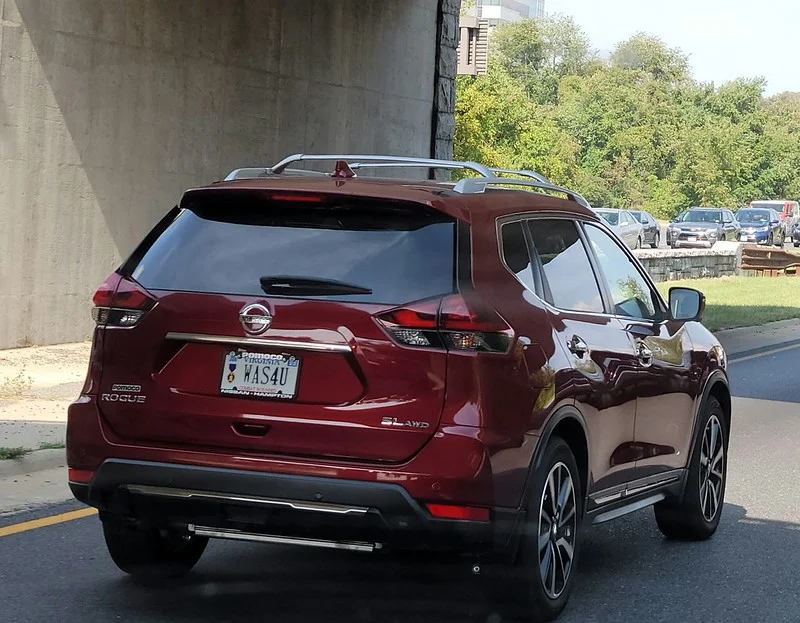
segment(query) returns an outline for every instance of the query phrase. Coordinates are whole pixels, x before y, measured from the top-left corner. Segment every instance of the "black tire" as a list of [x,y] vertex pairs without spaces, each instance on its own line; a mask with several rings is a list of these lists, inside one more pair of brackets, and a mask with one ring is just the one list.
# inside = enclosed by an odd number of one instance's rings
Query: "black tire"
[[653,241],[650,246],[654,249],[658,248],[658,247],[660,243],[660,233],[656,233]]
[[727,240],[726,237],[726,236],[724,233],[720,236],[719,241],[724,242]]
[[141,530],[120,518],[112,516],[104,516],[102,522],[105,540],[110,556],[120,570],[142,580],[150,580],[181,577],[190,571],[200,559],[208,543],[208,538],[155,529]]
[[800,247],[800,242],[793,242],[793,247],[796,248]]
[[774,237],[772,232],[770,232],[767,242],[767,246],[773,246],[774,244]]
[[[666,537],[675,539],[696,541],[708,539],[716,532],[724,505],[725,488],[727,480],[727,466],[729,433],[724,412],[718,400],[711,395],[706,401],[703,411],[698,422],[697,437],[688,472],[683,497],[680,501],[666,500],[655,505],[655,516],[659,528]],[[708,465],[704,459],[708,453],[713,460],[719,450],[719,443],[721,443],[722,451],[721,459]],[[714,439],[712,430],[714,421],[718,426],[718,434],[721,438]],[[715,444],[713,452],[709,454],[707,450],[711,441]],[[718,496],[714,504],[712,497],[718,490]],[[717,473],[722,474],[718,479]]]
[[635,249],[641,249],[642,247],[642,239],[640,235],[637,239]]
[[[503,616],[503,621],[533,622],[546,622],[556,619],[566,605],[573,587],[580,546],[583,501],[578,468],[572,452],[566,442],[559,437],[552,437],[548,443],[540,467],[535,473],[529,493],[526,519],[515,562],[497,569],[491,577],[495,607]],[[572,499],[567,493],[565,506],[556,515],[562,523],[554,529],[546,529],[547,521],[542,520],[542,511],[550,517],[550,489],[548,485],[554,473],[562,477],[568,472],[572,486]],[[547,564],[542,578],[540,555],[550,560],[554,567]],[[565,565],[568,547],[572,547],[572,559]],[[540,535],[547,542],[541,548]]]
[[782,233],[780,234],[779,234],[778,238],[775,242],[775,246],[778,247],[782,248],[784,243],[784,238],[785,238]]

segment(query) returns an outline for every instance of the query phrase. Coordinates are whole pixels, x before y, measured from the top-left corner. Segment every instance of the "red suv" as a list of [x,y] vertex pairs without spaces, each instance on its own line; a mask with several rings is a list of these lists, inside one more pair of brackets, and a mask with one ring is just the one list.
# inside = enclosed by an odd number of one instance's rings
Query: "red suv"
[[[184,574],[198,561],[210,537],[356,550],[439,549],[462,551],[475,573],[507,592],[500,606],[537,621],[555,618],[569,597],[583,529],[652,505],[661,531],[671,538],[704,539],[715,533],[723,504],[731,407],[724,351],[700,322],[705,300],[698,291],[674,287],[666,304],[635,257],[579,195],[524,171],[512,178],[478,164],[390,157],[294,156],[269,169],[235,171],[223,182],[189,191],[95,294],[93,316],[97,324],[86,386],[69,411],[67,446],[70,487],[78,499],[98,508],[110,556],[125,573],[149,576]],[[356,177],[356,169],[384,166],[467,169],[474,175],[456,183]],[[336,161],[333,175],[287,169],[294,162]]]

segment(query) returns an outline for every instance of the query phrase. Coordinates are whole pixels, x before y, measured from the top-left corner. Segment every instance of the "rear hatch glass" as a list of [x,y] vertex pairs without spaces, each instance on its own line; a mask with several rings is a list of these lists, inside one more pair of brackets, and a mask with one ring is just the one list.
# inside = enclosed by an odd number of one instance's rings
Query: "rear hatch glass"
[[[423,205],[321,197],[290,197],[280,202],[229,190],[212,193],[187,207],[136,252],[122,272],[147,290],[157,303],[132,330],[107,330],[101,392],[112,392],[114,385],[140,386],[148,407],[120,400],[101,403],[101,411],[112,432],[125,441],[230,450],[396,462],[410,458],[435,433],[444,400],[446,352],[402,348],[393,343],[375,320],[374,315],[401,304],[454,292],[456,224],[453,219]],[[255,338],[246,331],[239,313],[253,305],[263,306],[271,316],[270,328]]]

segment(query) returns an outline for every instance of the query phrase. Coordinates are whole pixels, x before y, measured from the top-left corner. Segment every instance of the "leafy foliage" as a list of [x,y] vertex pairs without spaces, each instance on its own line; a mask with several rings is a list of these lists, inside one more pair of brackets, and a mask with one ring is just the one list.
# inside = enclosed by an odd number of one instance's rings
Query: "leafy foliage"
[[762,78],[740,79],[716,87],[693,80],[686,55],[643,33],[619,44],[606,62],[596,57],[586,36],[569,17],[558,16],[497,26],[491,37],[492,56],[486,76],[458,78],[456,113],[456,156],[506,168],[534,168],[557,183],[572,185],[597,206],[646,209],[658,217],[669,218],[691,205],[740,206],[753,199],[800,197],[800,94],[784,94],[768,99],[763,96],[766,84]]

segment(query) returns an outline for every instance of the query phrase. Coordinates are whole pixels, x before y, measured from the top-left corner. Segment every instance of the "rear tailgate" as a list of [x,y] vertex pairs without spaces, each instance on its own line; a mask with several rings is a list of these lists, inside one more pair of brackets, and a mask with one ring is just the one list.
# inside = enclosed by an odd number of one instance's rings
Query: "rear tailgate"
[[[406,302],[452,293],[454,286],[455,224],[451,218],[420,205],[366,202],[348,199],[287,197],[280,202],[231,193],[230,201],[218,193],[189,206],[124,268],[124,277],[156,303],[133,328],[105,328],[105,351],[100,390],[102,416],[120,441],[174,447],[393,462],[407,460],[429,440],[437,428],[444,400],[446,352],[429,349],[407,349],[395,345],[376,321],[374,315]],[[285,278],[286,296],[276,296],[261,279],[278,275],[311,278],[359,286],[359,294],[319,294],[305,289],[302,296],[291,296],[293,280]]]

